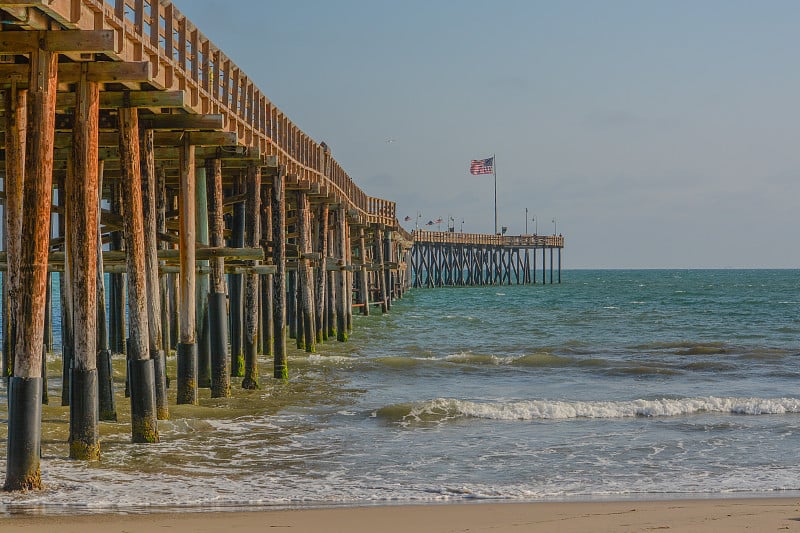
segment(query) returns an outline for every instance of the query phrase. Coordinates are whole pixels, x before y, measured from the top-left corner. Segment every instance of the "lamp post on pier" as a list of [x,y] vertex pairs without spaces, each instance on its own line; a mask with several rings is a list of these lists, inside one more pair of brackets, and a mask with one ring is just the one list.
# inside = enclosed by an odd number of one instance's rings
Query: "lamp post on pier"
[[556,218],[553,218],[552,221],[554,225],[554,235],[557,235],[557,222]]

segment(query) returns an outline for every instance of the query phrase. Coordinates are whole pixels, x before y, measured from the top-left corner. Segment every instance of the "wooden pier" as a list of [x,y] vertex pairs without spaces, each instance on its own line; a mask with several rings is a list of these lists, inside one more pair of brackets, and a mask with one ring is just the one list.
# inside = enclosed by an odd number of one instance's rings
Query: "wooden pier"
[[530,282],[528,250],[551,250],[561,251],[562,237],[437,236],[429,232],[408,233],[398,224],[394,202],[368,196],[334,159],[327,144],[311,139],[263,94],[240,68],[167,0],[0,0],[0,151],[4,221],[0,267],[3,272],[3,372],[8,388],[8,456],[4,490],[40,489],[41,403],[47,401],[46,360],[50,348],[52,271],[59,273],[62,343],[62,403],[70,412],[69,456],[89,461],[99,458],[98,422],[117,418],[111,360],[127,360],[126,394],[131,398],[131,441],[148,444],[159,441],[158,420],[169,418],[169,398],[180,404],[197,404],[200,389],[207,388],[211,397],[230,396],[232,387],[259,388],[259,361],[270,360],[274,379],[288,378],[288,338],[304,351],[316,352],[324,342],[346,341],[353,328],[353,313],[388,312],[412,281],[418,286]]
[[[64,381],[62,403],[70,408],[70,457],[95,460],[100,453],[97,420],[116,419],[110,359],[122,353],[127,359],[127,390],[131,403],[131,429],[133,442],[158,442],[157,419],[169,417],[165,355],[174,352],[177,358],[176,402],[197,404],[199,388],[210,387],[212,396],[229,396],[232,375],[246,388],[259,387],[258,359],[272,357],[274,377],[287,378],[287,336],[308,352],[330,339],[346,340],[352,328],[352,309],[368,314],[372,305],[386,312],[404,289],[402,257],[412,241],[396,222],[395,203],[366,195],[342,169],[325,143],[312,140],[263,94],[240,68],[167,0],[1,0],[0,9],[0,85],[4,104],[0,121],[4,210],[4,322],[3,371],[9,386],[9,440],[6,490],[39,488],[40,409],[44,387],[46,312],[52,270],[60,273]],[[59,233],[51,236],[51,216],[57,217]]]
[[[549,251],[549,283],[554,283],[554,268],[557,275],[556,281],[561,284],[561,252],[564,246],[564,238],[560,235],[543,236],[533,235],[508,236],[449,232],[436,232],[415,230],[412,234],[414,244],[411,253],[410,267],[411,286],[418,287],[530,284],[537,284],[537,253],[540,252],[541,284],[547,283],[547,255]],[[557,265],[554,267],[554,253],[557,253]]]

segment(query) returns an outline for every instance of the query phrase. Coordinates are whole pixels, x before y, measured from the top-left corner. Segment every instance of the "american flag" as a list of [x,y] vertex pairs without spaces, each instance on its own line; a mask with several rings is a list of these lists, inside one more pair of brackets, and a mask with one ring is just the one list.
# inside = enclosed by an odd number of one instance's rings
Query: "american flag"
[[489,174],[493,174],[494,160],[494,156],[489,158],[480,160],[472,160],[470,166],[470,172],[472,175]]

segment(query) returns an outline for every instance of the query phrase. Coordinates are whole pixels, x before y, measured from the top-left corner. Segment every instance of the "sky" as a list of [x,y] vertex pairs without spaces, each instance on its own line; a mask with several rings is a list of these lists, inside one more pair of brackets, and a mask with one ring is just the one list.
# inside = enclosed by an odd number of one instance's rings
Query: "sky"
[[397,202],[397,216],[408,230],[437,218],[454,219],[457,232],[493,233],[494,227],[494,178],[468,174],[470,160],[496,155],[498,219],[513,234],[530,233],[565,235],[564,268],[800,268],[800,30],[800,1],[674,0],[667,2],[618,1],[460,0],[336,0],[174,0],[178,8],[252,78],[265,95],[310,136],[329,145],[335,158],[367,194]]

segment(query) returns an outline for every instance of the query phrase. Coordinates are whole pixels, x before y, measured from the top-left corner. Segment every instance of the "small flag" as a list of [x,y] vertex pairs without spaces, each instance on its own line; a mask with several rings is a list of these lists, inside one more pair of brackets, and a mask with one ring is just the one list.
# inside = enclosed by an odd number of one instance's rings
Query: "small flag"
[[470,166],[470,172],[472,175],[489,174],[493,173],[494,161],[494,156],[489,158],[480,160],[472,160]]
[[412,220],[410,216],[407,216],[403,219],[407,222]]
[[441,224],[443,221],[443,219],[439,218],[434,222],[437,224]]
[[430,220],[426,225],[430,226],[434,225],[434,221],[432,220]]

